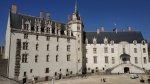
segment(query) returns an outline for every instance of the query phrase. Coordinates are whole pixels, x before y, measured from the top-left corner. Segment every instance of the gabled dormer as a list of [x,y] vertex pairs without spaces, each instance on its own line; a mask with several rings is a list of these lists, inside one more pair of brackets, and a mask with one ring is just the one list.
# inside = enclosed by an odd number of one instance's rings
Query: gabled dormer
[[110,42],[111,45],[114,45],[114,41],[112,39]]
[[93,44],[96,45],[97,44],[97,40],[94,36],[93,40]]
[[22,30],[27,31],[31,31],[31,20],[26,19],[28,20],[26,20],[22,19]]
[[107,45],[108,44],[108,40],[105,36],[104,40],[104,44]]
[[146,44],[145,40],[142,40],[142,42],[141,42],[144,46]]
[[40,33],[41,31],[41,20],[39,19],[35,19],[35,27],[34,25],[35,29],[34,28],[35,32]]
[[137,43],[137,41],[135,40],[133,40],[133,44],[136,45]]

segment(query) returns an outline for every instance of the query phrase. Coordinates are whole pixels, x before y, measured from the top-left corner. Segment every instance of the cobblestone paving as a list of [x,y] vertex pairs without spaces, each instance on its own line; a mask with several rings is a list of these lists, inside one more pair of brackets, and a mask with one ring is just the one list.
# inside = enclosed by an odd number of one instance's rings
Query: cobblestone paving
[[[66,79],[55,80],[55,83],[53,84],[141,84],[140,82],[141,76],[143,76],[143,77],[145,81],[146,82],[142,84],[149,84],[147,82],[147,77],[148,79],[147,75],[143,75],[139,75],[139,78],[135,79],[130,79],[130,75],[128,74],[122,74],[120,75],[92,75],[87,77],[89,78],[80,78],[82,77],[78,78],[74,78]],[[47,81],[49,82],[40,82],[36,84],[52,84],[51,81]],[[102,77],[103,78],[106,78],[106,82],[101,82]]]

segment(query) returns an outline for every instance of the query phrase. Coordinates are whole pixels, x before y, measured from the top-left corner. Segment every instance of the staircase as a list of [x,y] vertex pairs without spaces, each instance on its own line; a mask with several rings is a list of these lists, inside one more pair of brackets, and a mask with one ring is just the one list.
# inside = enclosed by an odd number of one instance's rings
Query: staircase
[[[150,74],[150,71],[148,70],[146,70],[140,67],[130,63],[127,65],[130,65],[145,72],[146,74]],[[111,68],[109,68],[104,72],[107,74],[111,74],[111,71],[116,68],[122,65],[125,65],[123,64],[119,64]]]

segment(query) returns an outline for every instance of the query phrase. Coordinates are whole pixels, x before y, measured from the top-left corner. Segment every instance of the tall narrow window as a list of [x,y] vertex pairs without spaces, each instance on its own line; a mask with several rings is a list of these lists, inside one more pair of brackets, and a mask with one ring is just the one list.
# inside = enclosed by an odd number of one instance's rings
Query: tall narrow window
[[49,68],[46,68],[45,71],[45,73],[49,73]]
[[143,57],[145,65],[147,62],[146,57]]
[[38,62],[38,55],[36,55],[35,58],[35,62]]
[[49,41],[50,40],[50,36],[46,36],[46,40]]
[[27,54],[22,54],[22,61],[23,63],[27,63]]
[[56,46],[56,51],[60,50],[59,49],[59,45]]
[[86,63],[88,63],[88,58],[86,58]]
[[67,42],[70,43],[70,38],[67,38]]
[[49,55],[47,55],[46,58],[46,62],[49,62]]
[[93,48],[93,53],[96,54],[97,52],[97,48]]
[[146,49],[144,47],[143,49],[143,53],[146,53]]
[[49,44],[47,44],[47,51],[49,51]]
[[123,53],[125,53],[125,48],[123,48]]
[[135,64],[139,63],[138,62],[137,57],[135,57]]
[[70,61],[70,55],[71,54],[67,55],[67,61]]
[[38,50],[38,48],[39,44],[36,44],[36,50]]
[[40,35],[36,35],[36,40],[38,40],[39,36]]
[[137,48],[134,48],[134,53],[137,53]]
[[24,39],[28,39],[28,34],[24,34]]
[[104,47],[104,53],[108,53],[108,47]]
[[57,42],[59,42],[59,37],[57,37]]
[[24,76],[28,75],[26,74],[28,73],[24,72]]
[[27,50],[28,48],[28,42],[23,42],[23,50]]
[[67,45],[67,51],[70,51],[70,45]]
[[48,26],[46,29],[46,33],[50,33],[50,28]]
[[114,48],[111,48],[111,53],[114,53]]
[[97,63],[97,56],[92,57],[94,58],[94,63]]
[[58,62],[58,55],[56,55],[56,62]]
[[105,56],[105,63],[108,63],[108,56]]
[[33,69],[30,69],[30,73],[34,72],[33,71]]
[[112,57],[112,64],[115,64],[115,59],[116,58]]

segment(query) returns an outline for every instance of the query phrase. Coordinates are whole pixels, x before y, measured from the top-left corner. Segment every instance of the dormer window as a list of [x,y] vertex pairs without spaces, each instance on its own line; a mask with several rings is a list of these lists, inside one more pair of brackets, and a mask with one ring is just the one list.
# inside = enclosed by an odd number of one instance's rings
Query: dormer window
[[48,26],[46,29],[46,33],[50,33],[50,28]]
[[96,38],[94,36],[93,43],[94,44],[98,43],[97,42]]
[[136,45],[137,43],[136,39],[135,41],[134,39],[133,44]]
[[112,41],[111,39],[110,44],[113,45],[114,43],[113,39]]
[[146,43],[144,39],[142,42],[143,45],[146,45],[144,44]]
[[107,45],[108,44],[108,40],[105,36],[104,40],[104,44]]
[[29,22],[27,20],[24,25],[24,30],[28,30],[29,28]]

